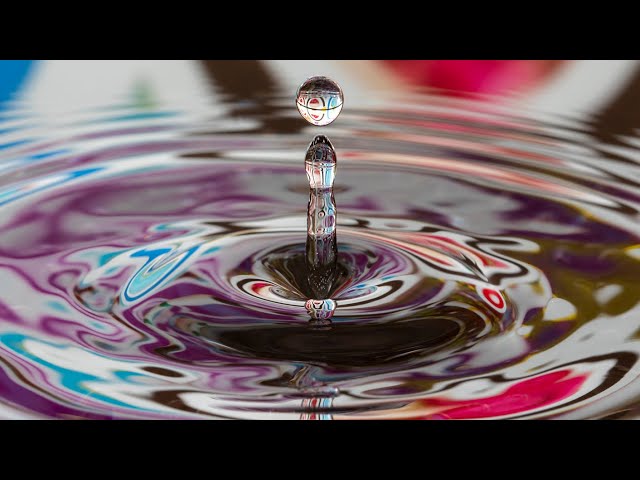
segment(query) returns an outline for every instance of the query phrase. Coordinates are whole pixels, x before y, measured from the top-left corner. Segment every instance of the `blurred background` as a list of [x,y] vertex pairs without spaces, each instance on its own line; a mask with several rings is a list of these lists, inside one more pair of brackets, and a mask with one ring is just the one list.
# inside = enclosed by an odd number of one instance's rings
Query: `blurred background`
[[589,119],[595,136],[609,141],[619,134],[628,134],[639,124],[640,114],[634,106],[640,99],[640,64],[636,61],[483,60],[339,61],[299,61],[295,60],[241,61],[0,61],[0,110],[9,107],[13,101],[26,100],[35,113],[44,115],[104,105],[107,99],[125,97],[151,109],[154,105],[171,106],[186,111],[206,111],[216,104],[219,98],[251,100],[275,92],[294,92],[303,79],[312,75],[322,74],[335,79],[345,91],[347,103],[356,99],[360,105],[367,100],[357,96],[357,92],[375,92],[376,99],[408,90],[435,90],[441,94],[453,97],[485,97],[496,103],[506,101],[523,103],[528,110],[566,114],[573,113]]

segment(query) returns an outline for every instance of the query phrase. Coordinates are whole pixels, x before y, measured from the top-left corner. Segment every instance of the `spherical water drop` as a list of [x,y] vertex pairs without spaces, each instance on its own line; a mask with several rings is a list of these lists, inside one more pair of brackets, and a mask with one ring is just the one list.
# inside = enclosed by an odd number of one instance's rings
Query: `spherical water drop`
[[301,116],[310,123],[317,126],[324,126],[330,124],[337,118],[341,111],[343,106],[343,92],[336,82],[324,76],[315,76],[306,80],[298,89],[296,97],[296,104]]
[[311,316],[313,320],[329,320],[333,315],[335,311],[336,307],[336,303],[334,300],[328,299],[317,300],[313,299],[306,300],[305,307],[309,315]]

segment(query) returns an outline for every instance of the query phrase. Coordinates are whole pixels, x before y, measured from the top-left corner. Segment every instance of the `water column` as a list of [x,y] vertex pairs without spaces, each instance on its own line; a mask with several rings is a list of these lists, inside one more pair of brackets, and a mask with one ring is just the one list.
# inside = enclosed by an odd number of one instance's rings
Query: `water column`
[[306,263],[309,287],[315,298],[307,300],[306,307],[313,320],[329,320],[333,314],[336,306],[335,301],[328,298],[332,287],[337,268],[336,209],[333,191],[333,183],[336,171],[336,158],[335,151],[327,137],[323,135],[317,135],[308,148],[305,160],[305,167],[310,187],[307,220]]

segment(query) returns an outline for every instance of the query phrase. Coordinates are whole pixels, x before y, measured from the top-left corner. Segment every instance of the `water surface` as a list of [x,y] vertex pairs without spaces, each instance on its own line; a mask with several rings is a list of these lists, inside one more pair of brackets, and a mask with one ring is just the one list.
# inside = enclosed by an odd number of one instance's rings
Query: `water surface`
[[339,120],[321,130],[330,138],[340,158],[334,193],[338,209],[338,249],[341,277],[331,296],[338,304],[331,326],[309,327],[299,266],[304,262],[308,187],[303,161],[308,143],[319,130],[300,119],[290,92],[275,87],[243,96],[220,93],[215,108],[183,111],[145,100],[144,96],[104,98],[101,105],[45,118],[25,99],[5,103],[0,119],[0,385],[1,415],[10,418],[308,418],[604,418],[635,411],[640,390],[638,359],[640,340],[638,138],[634,135],[608,137],[595,130],[592,116],[526,110],[506,99],[453,99],[434,92],[402,92],[368,104],[349,97]]

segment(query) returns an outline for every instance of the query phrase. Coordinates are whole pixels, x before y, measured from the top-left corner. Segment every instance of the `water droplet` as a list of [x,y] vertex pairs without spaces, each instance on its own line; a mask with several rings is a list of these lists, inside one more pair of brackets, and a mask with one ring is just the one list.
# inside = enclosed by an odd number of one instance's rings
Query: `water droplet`
[[343,106],[343,92],[337,83],[327,77],[321,76],[315,76],[306,80],[298,89],[296,96],[296,104],[301,116],[310,123],[317,126],[324,126],[330,124],[337,118],[341,111]]
[[335,311],[336,307],[336,301],[329,299],[316,300],[314,299],[310,299],[305,302],[305,307],[307,311],[313,320],[327,320],[331,319]]
[[336,173],[337,158],[336,153],[331,143],[327,137],[323,135],[317,135],[311,142],[307,150],[305,157],[305,167],[309,183],[311,189],[319,189],[332,188]]

